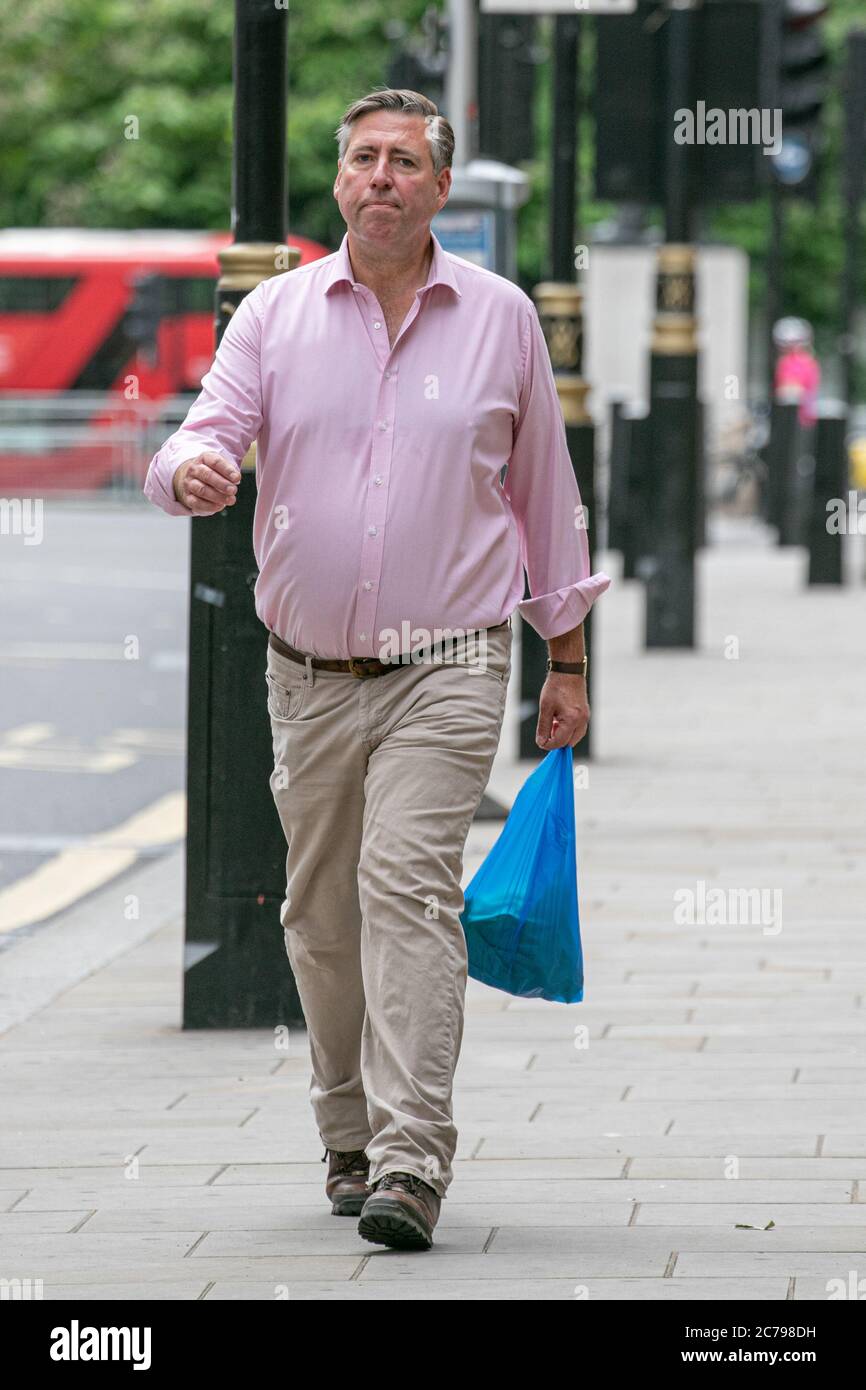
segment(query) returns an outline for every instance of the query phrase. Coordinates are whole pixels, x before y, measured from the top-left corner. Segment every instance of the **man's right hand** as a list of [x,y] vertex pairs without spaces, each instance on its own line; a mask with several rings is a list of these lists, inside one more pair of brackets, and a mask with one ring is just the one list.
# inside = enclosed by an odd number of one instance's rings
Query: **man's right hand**
[[234,463],[213,451],[204,451],[195,458],[186,461],[178,467],[173,476],[173,486],[176,499],[195,515],[208,516],[224,510],[226,506],[234,505],[241,476],[240,471]]

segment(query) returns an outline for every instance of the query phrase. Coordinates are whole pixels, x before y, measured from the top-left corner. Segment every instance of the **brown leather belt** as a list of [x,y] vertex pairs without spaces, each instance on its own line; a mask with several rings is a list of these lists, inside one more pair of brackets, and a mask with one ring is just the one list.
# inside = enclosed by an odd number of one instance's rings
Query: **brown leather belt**
[[[312,668],[325,670],[347,672],[361,679],[383,675],[406,666],[407,662],[384,662],[374,657],[367,657],[343,659],[328,659],[316,657],[310,657]],[[300,652],[269,631],[269,644],[281,655],[293,661],[303,664],[307,663],[307,654]],[[442,644],[425,649],[420,649],[415,655],[416,662],[443,650]],[[507,619],[489,629],[472,629],[473,632],[488,631],[495,631],[508,625],[511,620]]]

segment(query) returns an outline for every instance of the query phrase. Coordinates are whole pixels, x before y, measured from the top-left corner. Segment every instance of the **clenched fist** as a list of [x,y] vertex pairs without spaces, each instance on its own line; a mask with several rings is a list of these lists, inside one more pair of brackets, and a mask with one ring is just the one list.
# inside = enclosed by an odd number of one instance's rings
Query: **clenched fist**
[[208,516],[216,513],[235,503],[237,490],[241,475],[235,464],[214,451],[204,451],[194,459],[186,461],[178,467],[173,476],[174,496],[195,515]]

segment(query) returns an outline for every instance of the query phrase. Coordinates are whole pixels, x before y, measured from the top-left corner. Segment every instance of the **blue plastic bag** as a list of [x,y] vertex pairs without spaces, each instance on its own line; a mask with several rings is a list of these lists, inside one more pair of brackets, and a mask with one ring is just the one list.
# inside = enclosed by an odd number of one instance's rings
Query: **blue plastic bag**
[[466,889],[461,917],[468,948],[468,973],[472,978],[513,995],[569,1003],[583,1000],[583,968],[578,909],[572,748],[552,749],[524,783],[497,840]]

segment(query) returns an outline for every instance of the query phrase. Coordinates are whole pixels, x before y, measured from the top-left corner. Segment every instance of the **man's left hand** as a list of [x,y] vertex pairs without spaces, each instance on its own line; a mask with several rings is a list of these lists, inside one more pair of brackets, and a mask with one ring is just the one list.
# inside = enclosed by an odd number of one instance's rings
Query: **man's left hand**
[[541,690],[536,736],[537,745],[545,751],[560,747],[576,745],[586,732],[590,716],[585,677],[550,671]]

